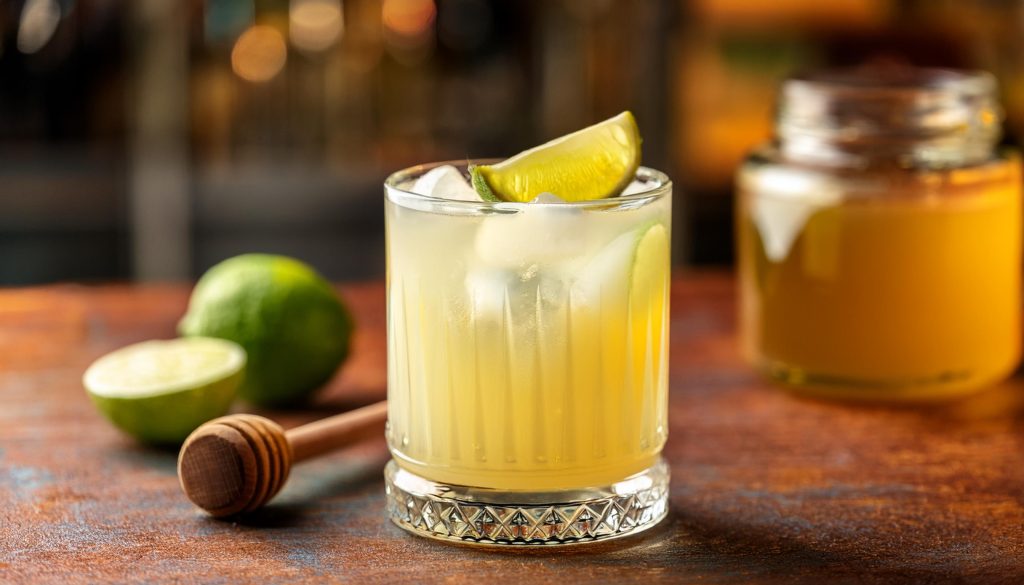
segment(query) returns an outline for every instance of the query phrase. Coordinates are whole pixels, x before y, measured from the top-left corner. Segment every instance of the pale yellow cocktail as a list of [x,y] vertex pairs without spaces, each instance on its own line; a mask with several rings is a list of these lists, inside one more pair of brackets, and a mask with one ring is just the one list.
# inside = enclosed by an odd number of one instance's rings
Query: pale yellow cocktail
[[[389,446],[399,469],[430,482],[479,490],[494,490],[502,501],[538,501],[537,493],[567,493],[612,485],[655,468],[667,435],[667,372],[671,185],[663,174],[641,167],[631,195],[573,203],[498,203],[446,200],[412,194],[409,185],[426,167],[398,173],[389,180],[387,189]],[[622,513],[607,503],[591,510],[614,515]],[[409,498],[395,505],[420,505]],[[663,506],[651,514],[664,514]]]

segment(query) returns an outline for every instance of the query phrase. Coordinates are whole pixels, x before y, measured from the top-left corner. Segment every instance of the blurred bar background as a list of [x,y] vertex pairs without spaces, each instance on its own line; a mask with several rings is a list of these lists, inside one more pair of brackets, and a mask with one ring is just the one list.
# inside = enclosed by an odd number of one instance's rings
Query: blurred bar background
[[666,170],[676,181],[675,262],[684,265],[727,265],[732,259],[732,173],[746,149],[768,138],[777,82],[794,69],[866,62],[891,62],[988,69],[999,76],[1007,110],[1009,144],[1024,134],[1024,0],[991,0],[644,0],[0,0],[0,285],[78,281],[190,279],[226,256],[253,251],[284,253],[310,262],[333,280],[380,277],[384,268],[382,181],[391,171],[420,162],[505,156],[631,108],[642,127],[645,164]]

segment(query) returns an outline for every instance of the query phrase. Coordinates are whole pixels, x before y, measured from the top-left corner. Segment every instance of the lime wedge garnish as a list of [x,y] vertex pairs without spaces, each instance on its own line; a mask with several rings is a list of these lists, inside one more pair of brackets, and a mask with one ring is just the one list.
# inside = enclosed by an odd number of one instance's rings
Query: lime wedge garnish
[[484,200],[493,201],[527,202],[544,193],[552,193],[567,201],[595,200],[616,196],[631,182],[640,163],[640,135],[632,114],[626,111],[608,120],[556,139],[493,165],[483,165],[472,167],[472,185]]
[[89,367],[83,377],[83,384],[97,408],[116,426],[131,435],[146,442],[167,444],[180,443],[188,434],[202,423],[226,413],[242,380],[247,355],[239,345],[225,340],[198,337],[159,341],[147,341],[122,348],[100,358]]

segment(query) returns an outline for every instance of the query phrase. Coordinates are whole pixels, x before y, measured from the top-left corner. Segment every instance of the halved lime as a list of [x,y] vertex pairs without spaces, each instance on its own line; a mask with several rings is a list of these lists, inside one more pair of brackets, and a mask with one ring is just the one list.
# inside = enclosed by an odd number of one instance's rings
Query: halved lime
[[471,171],[473,186],[483,199],[493,201],[527,202],[544,193],[552,193],[567,201],[597,200],[618,195],[630,184],[640,163],[640,135],[633,116],[628,110],[605,121],[559,138],[519,154],[497,164],[474,166]]
[[194,337],[170,340],[155,340],[130,345],[101,357],[88,368],[83,377],[83,383],[94,404],[117,427],[142,441],[160,444],[180,443],[200,424],[226,413],[242,380],[246,358],[245,350],[233,342],[210,338]]

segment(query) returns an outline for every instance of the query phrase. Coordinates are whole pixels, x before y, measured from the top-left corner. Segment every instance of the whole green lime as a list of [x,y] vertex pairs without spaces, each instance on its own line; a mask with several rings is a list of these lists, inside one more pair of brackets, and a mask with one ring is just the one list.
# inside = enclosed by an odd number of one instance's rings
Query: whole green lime
[[208,270],[198,282],[191,296],[187,313],[178,325],[181,335],[214,337],[233,341],[245,348],[248,358],[245,378],[238,395],[252,403],[265,406],[287,406],[302,402],[329,380],[348,354],[353,326],[351,315],[328,283],[309,266],[293,258],[263,254],[247,254],[225,260]]

